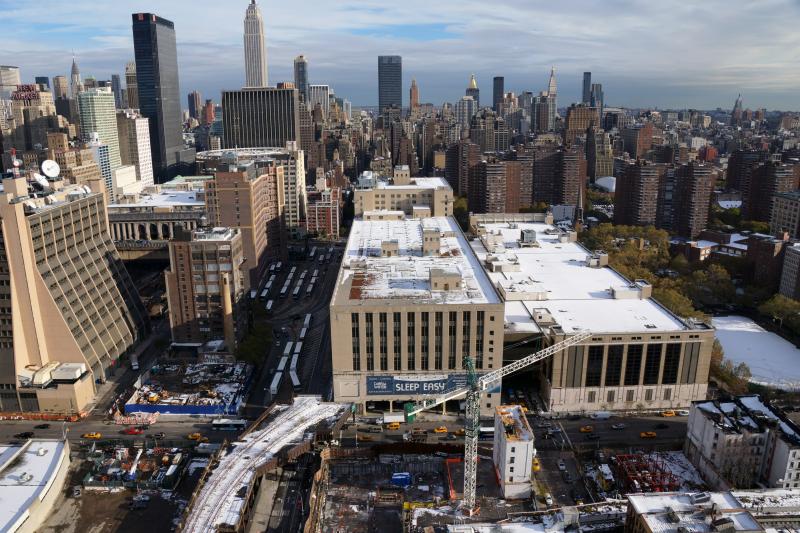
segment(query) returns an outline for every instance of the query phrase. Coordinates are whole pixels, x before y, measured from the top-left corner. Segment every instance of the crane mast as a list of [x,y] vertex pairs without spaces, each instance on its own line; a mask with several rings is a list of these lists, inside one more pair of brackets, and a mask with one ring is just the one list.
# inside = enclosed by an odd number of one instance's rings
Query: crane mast
[[480,407],[481,393],[491,389],[505,376],[525,368],[552,355],[588,339],[592,333],[580,332],[539,351],[522,358],[494,371],[478,376],[470,356],[464,356],[464,362],[467,372],[467,385],[453,390],[437,398],[424,400],[413,405],[406,413],[408,417],[462,396],[466,396],[465,444],[464,453],[464,483],[462,508],[472,515],[476,509],[476,484],[478,455],[477,450],[480,416]]

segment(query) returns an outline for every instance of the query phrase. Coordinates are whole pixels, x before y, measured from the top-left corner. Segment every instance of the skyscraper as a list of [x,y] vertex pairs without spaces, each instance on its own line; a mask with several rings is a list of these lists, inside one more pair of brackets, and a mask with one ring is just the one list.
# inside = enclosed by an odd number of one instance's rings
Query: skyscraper
[[194,150],[185,148],[183,141],[176,44],[174,26],[172,22],[150,13],[132,14],[134,44],[139,107],[143,116],[149,119],[153,168],[159,182],[169,179],[181,170],[181,166],[193,164],[194,159]]
[[295,85],[299,92],[299,96],[304,102],[308,102],[308,61],[304,55],[298,55],[294,61],[294,77]]
[[474,99],[476,106],[476,111],[480,109],[480,99],[479,95],[480,93],[475,76],[474,74],[471,74],[469,83],[465,93],[466,96],[470,96]]
[[378,63],[379,101],[379,111],[382,115],[386,109],[390,107],[396,107],[398,110],[402,108],[402,60],[401,56],[378,56]]
[[500,111],[500,107],[503,101],[504,95],[504,77],[500,76],[493,77],[493,108],[498,114]]
[[48,91],[51,88],[50,85],[49,77],[45,76],[36,76],[35,79],[35,84],[39,85],[43,85]]
[[68,91],[68,86],[66,77],[62,75],[58,75],[53,78],[53,95],[55,99],[66,99]]
[[590,96],[590,106],[598,108],[598,113],[602,123],[604,101],[604,95],[602,87],[602,84],[596,83],[591,85]]
[[80,70],[77,64],[74,55],[71,68],[71,75],[70,79],[71,83],[71,97],[73,100],[77,100],[77,96],[83,89],[83,84],[81,80]]
[[114,97],[109,88],[98,88],[84,91],[78,95],[78,103],[80,114],[80,129],[85,141],[89,141],[92,135],[96,133],[99,142],[108,146],[109,168],[101,168],[108,190],[109,194],[113,194],[112,172],[123,164],[121,162]]
[[322,110],[324,118],[327,118],[330,108],[330,87],[327,85],[308,85],[308,97],[307,104],[308,110],[313,112],[314,107],[319,104]]
[[409,94],[410,99],[409,102],[409,106],[412,111],[415,111],[419,106],[419,90],[415,79],[412,79]]
[[255,0],[251,1],[247,8],[244,21],[244,46],[245,70],[246,78],[245,87],[268,87],[267,54],[265,46],[264,25],[260,10]]
[[148,120],[134,110],[117,111],[116,117],[121,161],[123,165],[132,165],[136,168],[137,181],[141,182],[143,188],[154,184],[150,144]]
[[551,69],[547,92],[548,100],[548,122],[554,126],[557,112],[557,88],[555,74],[555,68],[554,65]]
[[591,105],[591,85],[592,87],[591,79],[591,72],[583,72],[583,80],[582,103],[587,105]]
[[116,108],[120,108],[124,107],[122,100],[122,90],[120,76],[117,74],[113,74],[111,78],[111,88],[114,96],[115,106]]
[[11,95],[21,83],[19,67],[13,66],[0,65],[0,99],[5,100],[10,99]]
[[139,102],[137,81],[136,70],[136,66],[135,62],[127,62],[125,70],[127,103],[126,104],[128,108],[135,109],[139,108]]
[[247,147],[284,147],[288,141],[299,141],[299,100],[297,88],[268,88],[246,88],[236,91],[223,91],[222,96],[223,120],[223,144],[224,148]]
[[189,116],[195,119],[199,119],[202,102],[200,93],[196,91],[192,91],[192,92],[188,94],[188,106]]

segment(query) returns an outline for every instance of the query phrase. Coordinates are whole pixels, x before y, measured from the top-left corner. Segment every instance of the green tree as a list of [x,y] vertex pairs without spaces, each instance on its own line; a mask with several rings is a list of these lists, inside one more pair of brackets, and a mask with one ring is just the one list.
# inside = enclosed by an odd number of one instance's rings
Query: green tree
[[777,294],[758,307],[759,312],[764,315],[778,321],[780,327],[786,326],[791,331],[795,333],[800,333],[800,304],[797,300],[791,299],[779,294]]
[[767,222],[751,220],[742,221],[739,229],[747,231],[751,231],[757,233],[770,234],[770,228]]
[[702,313],[698,312],[693,306],[691,300],[673,288],[663,288],[655,287],[653,292],[656,300],[672,312],[679,316],[686,318],[703,318]]
[[456,220],[459,224],[461,228],[465,232],[469,230],[469,212],[467,198],[463,196],[458,196],[454,198],[453,215]]

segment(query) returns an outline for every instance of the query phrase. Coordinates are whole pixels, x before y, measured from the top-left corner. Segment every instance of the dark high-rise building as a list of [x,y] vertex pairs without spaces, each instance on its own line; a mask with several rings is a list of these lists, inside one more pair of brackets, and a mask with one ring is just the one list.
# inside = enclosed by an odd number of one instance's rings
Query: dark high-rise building
[[201,95],[198,91],[193,91],[188,94],[188,107],[189,115],[191,118],[199,120],[201,114],[202,102]]
[[468,196],[470,174],[474,168],[480,161],[480,147],[466,138],[448,147],[446,152],[445,177],[458,196]]
[[652,147],[652,140],[654,129],[652,123],[647,123],[642,125],[638,125],[623,129],[621,134],[624,146],[624,150],[634,159],[645,157],[647,153]]
[[111,86],[114,97],[115,104],[115,108],[120,109],[124,107],[123,103],[122,92],[121,80],[119,74],[113,74],[111,78]]
[[402,60],[401,56],[378,56],[378,63],[379,105],[379,111],[382,115],[387,108],[396,107],[399,111],[402,107]]
[[680,236],[695,239],[707,226],[711,194],[714,186],[715,174],[711,165],[695,163],[689,163],[677,169],[675,179],[675,187],[673,205],[673,231]]
[[36,76],[35,79],[35,84],[39,85],[43,85],[48,91],[50,88],[50,84],[49,77],[45,76]]
[[767,161],[754,166],[751,172],[747,172],[741,184],[742,198],[741,215],[743,220],[769,221],[774,199],[774,195],[797,190],[799,184],[794,165],[783,163],[779,161]]
[[586,105],[591,105],[591,87],[592,86],[591,79],[591,72],[584,72],[583,75],[582,98],[582,103]]
[[222,91],[223,148],[264,147],[285,147],[288,141],[300,142],[299,93],[295,87],[281,88],[255,87],[232,91]]
[[509,160],[499,160],[492,155],[478,163],[471,174],[468,203],[470,210],[479,213],[515,213],[519,211],[520,162]]
[[559,159],[560,155],[559,146],[555,143],[543,143],[534,146],[533,151],[532,201],[534,205],[542,202],[550,205],[554,203],[555,185],[558,178]]
[[500,76],[493,77],[493,108],[495,112],[499,113],[501,112],[500,108],[504,98],[504,77]]
[[590,105],[598,109],[598,114],[602,122],[604,102],[604,95],[602,87],[602,84],[592,84],[590,94]]
[[565,144],[569,145],[573,144],[578,137],[586,135],[587,131],[590,127],[599,127],[600,120],[597,108],[583,105],[576,105],[572,104],[567,110],[564,129],[564,140]]
[[302,55],[298,55],[294,61],[294,83],[299,92],[299,95],[303,102],[308,102],[308,89],[309,85],[308,80],[308,60]]
[[141,114],[149,120],[153,170],[159,183],[170,179],[180,172],[187,172],[194,161],[194,149],[185,148],[182,135],[182,127],[176,43],[174,26],[172,22],[150,13],[140,13],[132,15],[138,101]]
[[649,164],[643,161],[636,161],[627,165],[617,179],[614,201],[614,223],[621,225],[632,225],[643,226],[656,224],[659,191],[661,178],[667,168],[663,165]]
[[750,174],[756,166],[768,158],[768,152],[761,150],[734,150],[729,157],[726,180],[726,186],[731,189],[742,190],[743,185],[746,185],[750,178]]
[[583,147],[579,146],[561,148],[560,153],[557,178],[554,193],[553,203],[557,205],[578,205],[579,198],[583,198],[585,190],[586,178],[586,161]]

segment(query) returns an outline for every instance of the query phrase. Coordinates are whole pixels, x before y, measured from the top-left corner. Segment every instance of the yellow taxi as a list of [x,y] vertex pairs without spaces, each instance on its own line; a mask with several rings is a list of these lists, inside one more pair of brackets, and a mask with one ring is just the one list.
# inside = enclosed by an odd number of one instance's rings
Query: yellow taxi
[[465,430],[462,428],[460,428],[453,433],[457,436],[464,436],[465,434]]
[[640,438],[645,439],[649,439],[656,438],[657,434],[656,432],[652,431],[643,431],[645,432],[640,432]]
[[448,433],[448,430],[446,426],[440,426],[433,429],[434,433],[440,434],[444,433]]
[[583,426],[578,430],[582,433],[592,433],[594,429],[593,426],[589,425],[585,426]]
[[101,438],[101,433],[97,432],[90,432],[82,435],[82,438],[86,439],[90,439],[97,440]]
[[191,433],[187,435],[187,439],[192,440],[199,441],[202,437],[203,436],[199,433],[195,432],[196,433]]
[[538,458],[533,458],[532,464],[532,468],[533,472],[538,472],[542,469],[541,468],[540,462]]
[[357,441],[360,442],[366,442],[373,441],[374,439],[371,435],[367,435],[357,434]]
[[396,430],[400,429],[400,423],[398,422],[391,422],[386,425],[386,429],[389,430]]
[[675,411],[673,410],[666,410],[661,412],[661,416],[664,417],[675,417],[676,415]]

